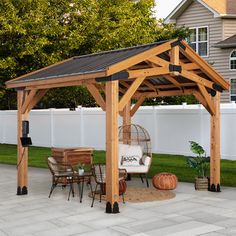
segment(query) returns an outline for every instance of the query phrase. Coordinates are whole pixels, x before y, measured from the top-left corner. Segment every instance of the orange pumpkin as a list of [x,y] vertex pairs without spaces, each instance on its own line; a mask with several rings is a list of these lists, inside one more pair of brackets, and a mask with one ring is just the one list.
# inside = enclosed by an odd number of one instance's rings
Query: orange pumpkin
[[177,176],[171,173],[167,173],[163,172],[158,174],[153,177],[152,182],[154,187],[161,190],[172,190],[176,188],[177,186],[178,181]]

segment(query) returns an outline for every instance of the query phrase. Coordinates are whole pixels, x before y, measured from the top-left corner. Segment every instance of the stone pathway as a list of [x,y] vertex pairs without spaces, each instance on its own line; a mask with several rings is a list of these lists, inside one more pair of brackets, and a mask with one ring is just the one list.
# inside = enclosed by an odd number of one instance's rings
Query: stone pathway
[[[113,235],[117,236],[122,235],[145,236],[149,235],[158,236],[163,236],[167,235],[176,236],[184,236],[205,235],[209,236],[230,235],[236,235],[236,188],[223,188],[221,193],[201,192],[194,191],[193,184],[184,183],[180,183],[176,191],[176,197],[171,200],[142,203],[132,203],[120,204],[120,214],[112,215],[104,213],[105,203],[99,203],[99,201],[95,201],[94,208],[90,207],[91,201],[85,191],[83,203],[79,203],[78,195],[67,202],[68,189],[64,190],[57,188],[50,199],[48,199],[51,177],[47,169],[30,168],[29,174],[30,178],[29,190],[29,194],[25,196],[16,196],[16,169],[14,166],[0,165],[0,236],[10,235],[11,236],[46,236],[89,235],[108,236]],[[137,179],[130,182],[128,184],[142,186],[141,180]]]

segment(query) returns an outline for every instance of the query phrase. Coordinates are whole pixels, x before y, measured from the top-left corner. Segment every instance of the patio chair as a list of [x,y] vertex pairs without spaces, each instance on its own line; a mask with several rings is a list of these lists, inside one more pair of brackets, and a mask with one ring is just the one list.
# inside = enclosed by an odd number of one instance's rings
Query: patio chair
[[52,175],[52,184],[51,189],[49,194],[49,198],[50,198],[54,189],[58,186],[65,187],[68,185],[70,186],[69,195],[68,194],[68,199],[69,201],[70,197],[71,192],[73,197],[74,197],[74,190],[73,186],[74,178],[74,171],[72,166],[68,164],[64,163],[59,163],[52,157],[48,157],[47,159],[47,163],[50,171]]
[[140,176],[142,183],[144,183],[143,176],[145,176],[146,180],[147,188],[149,185],[147,175],[149,171],[151,164],[152,160],[151,141],[150,135],[148,133],[144,128],[139,125],[133,124],[129,125],[124,125],[119,127],[119,168],[127,169],[126,170],[128,174],[137,174]]
[[[92,165],[92,171],[95,181],[96,184],[95,189],[93,192],[92,198],[92,202],[91,207],[93,207],[96,193],[97,194],[99,194],[100,198],[100,203],[101,201],[102,195],[106,195],[106,165],[104,164],[96,164]],[[123,203],[125,203],[124,194],[126,190],[126,184],[125,180],[127,176],[127,173],[125,169],[119,169],[119,196],[122,196]],[[99,185],[100,189],[98,192],[97,189]]]

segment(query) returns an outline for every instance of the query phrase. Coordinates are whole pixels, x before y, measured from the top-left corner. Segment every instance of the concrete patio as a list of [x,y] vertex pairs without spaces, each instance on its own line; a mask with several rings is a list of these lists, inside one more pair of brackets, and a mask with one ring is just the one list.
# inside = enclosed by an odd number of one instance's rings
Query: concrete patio
[[[49,200],[48,195],[51,182],[51,177],[49,171],[45,169],[30,168],[29,173],[30,180],[29,187],[29,194],[26,196],[16,196],[16,166],[0,165],[0,186],[1,190],[0,197],[0,236],[29,235],[39,236],[50,235],[64,236],[69,235],[133,235],[137,236],[152,235],[158,236],[171,235],[187,236],[198,235],[236,235],[236,189],[223,187],[221,193],[201,192],[196,192],[193,187],[193,184],[185,183],[180,183],[176,191],[176,198],[169,200],[144,203],[132,203],[120,204],[120,214],[112,215],[104,213],[105,204],[95,200],[94,208],[90,208],[91,200],[87,196],[87,191],[84,195],[83,203],[79,203],[79,199],[77,196],[69,201],[67,201],[68,189],[64,190],[57,188]],[[141,181],[138,179],[128,183],[134,185],[142,185]]]

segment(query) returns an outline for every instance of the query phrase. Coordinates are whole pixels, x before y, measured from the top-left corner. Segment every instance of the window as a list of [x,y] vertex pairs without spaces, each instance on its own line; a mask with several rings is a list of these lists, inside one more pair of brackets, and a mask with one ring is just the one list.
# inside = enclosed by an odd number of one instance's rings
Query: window
[[232,70],[236,70],[236,50],[235,50],[231,53],[230,58],[230,69]]
[[201,56],[208,56],[208,27],[200,27],[196,28],[193,28],[192,31],[191,35],[187,38],[187,41],[192,48]]
[[230,93],[231,101],[236,101],[236,79],[231,79],[231,85],[230,89],[231,87]]

